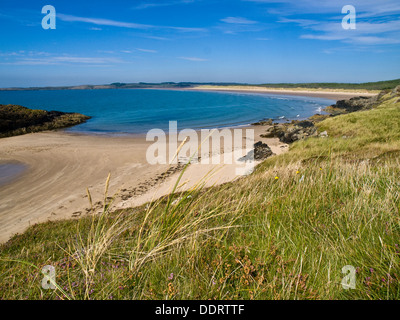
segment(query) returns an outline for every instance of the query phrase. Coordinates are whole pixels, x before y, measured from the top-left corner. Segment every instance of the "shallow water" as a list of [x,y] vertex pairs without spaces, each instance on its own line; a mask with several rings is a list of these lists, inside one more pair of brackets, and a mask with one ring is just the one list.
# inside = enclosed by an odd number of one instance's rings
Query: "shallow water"
[[25,171],[26,167],[26,166],[22,164],[12,163],[0,163],[0,186],[6,185],[7,184],[11,182],[19,176]]
[[267,118],[277,119],[304,119],[314,114],[319,110],[336,102],[328,99],[253,93],[221,92],[205,92],[170,90],[132,89],[109,89],[107,90],[74,90],[18,91],[0,91],[0,104],[16,104],[35,109],[54,110],[66,112],[76,112],[94,117],[86,123],[76,126],[67,130],[73,132],[105,134],[145,133],[151,129],[157,128],[167,130],[169,121],[178,121],[178,129],[189,128],[193,129],[212,128],[245,125]]

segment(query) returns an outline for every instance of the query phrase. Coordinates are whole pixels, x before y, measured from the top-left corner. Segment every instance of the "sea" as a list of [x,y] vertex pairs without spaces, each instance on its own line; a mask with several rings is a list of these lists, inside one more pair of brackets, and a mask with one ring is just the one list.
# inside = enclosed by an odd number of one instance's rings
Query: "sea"
[[206,129],[244,126],[262,120],[271,118],[278,121],[285,121],[295,119],[305,119],[316,113],[320,113],[324,107],[334,104],[335,101],[321,98],[294,96],[276,95],[260,93],[221,92],[147,89],[101,89],[97,90],[50,90],[28,91],[0,91],[0,104],[10,104],[21,105],[32,109],[53,110],[65,112],[77,112],[93,118],[83,124],[66,129],[66,131],[86,134],[117,135],[144,134],[153,129],[168,130],[169,121],[178,121],[178,130],[185,129]]
[[[266,119],[272,119],[279,122],[295,119],[305,119],[316,113],[320,113],[324,107],[334,104],[336,101],[320,98],[295,96],[275,95],[259,93],[190,91],[177,90],[140,89],[101,89],[97,90],[50,90],[28,91],[0,91],[0,104],[10,104],[19,105],[34,109],[40,109],[50,111],[75,112],[93,117],[85,123],[64,130],[68,132],[93,135],[119,136],[145,134],[152,129],[161,129],[167,132],[169,128],[169,121],[178,121],[178,130],[187,129],[207,129],[245,126]],[[13,163],[0,163],[0,187],[5,185],[22,173],[26,169],[23,164]]]

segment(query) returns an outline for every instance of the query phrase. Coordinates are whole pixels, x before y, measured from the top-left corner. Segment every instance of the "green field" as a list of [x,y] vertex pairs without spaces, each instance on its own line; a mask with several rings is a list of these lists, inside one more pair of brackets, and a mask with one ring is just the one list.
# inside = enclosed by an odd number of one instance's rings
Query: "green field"
[[[207,189],[199,186],[182,194],[173,194],[150,205],[118,212],[110,210],[112,199],[105,196],[103,214],[75,220],[44,223],[30,227],[24,234],[15,236],[0,248],[0,298],[5,299],[400,299],[400,181],[400,96],[398,92],[385,94],[374,109],[347,114],[327,119],[317,124],[319,131],[327,131],[330,137],[322,138],[315,137],[293,143],[288,153],[268,159],[257,167],[254,173],[235,182]],[[45,290],[41,288],[42,275],[40,271],[45,264],[56,267],[57,290]],[[348,265],[356,267],[356,289],[342,289],[342,268]]]

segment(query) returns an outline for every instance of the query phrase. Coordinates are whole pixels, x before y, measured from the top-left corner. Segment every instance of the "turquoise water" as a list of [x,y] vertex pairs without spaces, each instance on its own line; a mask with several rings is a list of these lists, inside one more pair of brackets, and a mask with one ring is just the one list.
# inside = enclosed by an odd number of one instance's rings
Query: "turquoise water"
[[27,91],[0,91],[0,104],[16,104],[35,109],[54,110],[66,112],[76,112],[94,117],[86,123],[66,130],[72,132],[106,134],[145,133],[150,129],[159,128],[167,131],[169,121],[178,121],[178,129],[189,128],[195,129],[208,128],[218,128],[232,126],[246,125],[267,118],[278,119],[282,117],[289,119],[304,119],[316,113],[323,108],[336,102],[327,99],[250,93],[204,92],[169,90],[123,89],[107,89],[105,90],[71,90]]

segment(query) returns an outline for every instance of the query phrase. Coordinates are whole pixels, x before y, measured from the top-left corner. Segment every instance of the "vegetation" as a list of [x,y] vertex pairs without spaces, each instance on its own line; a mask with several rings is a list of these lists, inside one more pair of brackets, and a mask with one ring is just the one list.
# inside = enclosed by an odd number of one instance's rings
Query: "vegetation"
[[392,89],[400,85],[400,78],[395,80],[363,83],[299,83],[289,84],[285,83],[275,84],[263,84],[259,86],[265,87],[276,88],[293,88],[316,89],[335,89],[358,90],[383,90]]
[[90,117],[75,113],[66,113],[55,111],[33,110],[25,107],[14,105],[0,105],[0,138],[7,137],[29,133],[58,129],[73,126],[87,121]]
[[[201,181],[195,188],[183,193],[176,193],[143,207],[121,211],[112,211],[112,199],[107,197],[108,178],[106,185],[103,213],[74,220],[44,223],[30,227],[25,233],[15,236],[0,248],[0,298],[10,299],[400,299],[400,182],[400,111],[399,90],[381,96],[378,106],[371,109],[328,118],[316,124],[320,131],[328,131],[329,137],[323,138],[314,137],[293,143],[288,153],[268,159],[256,168],[254,173],[233,183],[206,189]],[[45,264],[56,267],[56,290],[45,290],[41,288],[42,275],[40,271]],[[356,289],[342,289],[342,268],[348,265],[356,267]]]

